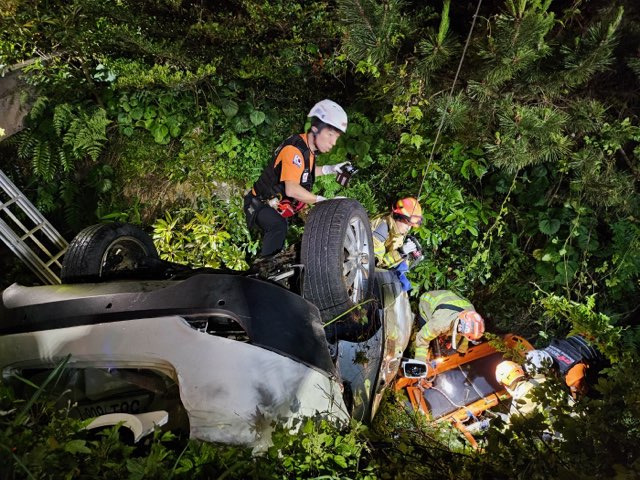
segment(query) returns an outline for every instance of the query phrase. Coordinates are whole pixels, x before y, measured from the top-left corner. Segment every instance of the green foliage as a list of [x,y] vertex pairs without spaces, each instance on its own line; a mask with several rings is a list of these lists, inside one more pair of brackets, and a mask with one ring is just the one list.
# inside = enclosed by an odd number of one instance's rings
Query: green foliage
[[249,268],[245,259],[246,253],[255,254],[257,250],[257,242],[251,241],[248,230],[244,222],[244,215],[240,203],[225,204],[216,200],[202,205],[199,209],[183,208],[171,214],[168,211],[163,219],[158,219],[154,224],[154,232],[153,237],[161,258],[174,262],[191,265],[197,267],[228,268],[238,270],[243,270]]
[[429,30],[426,37],[418,43],[417,50],[421,57],[416,66],[417,71],[421,73],[427,83],[432,75],[448,61],[453,60],[456,55],[460,53],[460,46],[455,38],[451,35],[450,26],[450,0],[444,2],[437,33],[433,28]]
[[545,107],[537,107],[521,106],[513,108],[512,99],[507,98],[501,106],[498,123],[498,129],[495,133],[495,141],[484,146],[491,159],[496,165],[509,171],[514,172],[532,164],[547,162],[556,162],[565,157],[570,151],[571,141],[563,131],[566,126],[568,119],[566,115],[558,110]]
[[137,92],[131,95],[124,94],[120,98],[118,104],[118,123],[122,133],[127,136],[133,135],[135,127],[141,127],[150,132],[155,142],[162,144],[168,144],[172,138],[180,137],[181,127],[187,118],[188,112],[194,109],[193,101],[189,97],[167,93],[161,93],[157,96],[150,94],[152,92]]
[[527,417],[512,417],[509,428],[502,428],[499,422],[490,430],[483,444],[486,453],[476,459],[475,471],[481,478],[569,478],[577,476],[587,479],[622,477],[632,478],[638,474],[638,458],[633,445],[638,441],[638,426],[637,408],[629,403],[637,394],[635,364],[635,360],[629,360],[610,369],[606,380],[602,377],[596,386],[596,398],[583,398],[574,406],[570,408],[559,381],[550,378],[533,392],[534,399],[545,407],[543,412]]
[[612,363],[617,363],[625,356],[633,352],[634,343],[640,341],[640,333],[637,329],[631,330],[618,326],[606,315],[594,311],[595,303],[595,297],[591,296],[586,299],[586,303],[579,303],[570,301],[565,298],[552,295],[546,295],[539,299],[544,311],[543,317],[536,323],[550,327],[543,322],[555,322],[560,326],[560,330],[569,326],[568,334],[581,334],[591,339],[598,348],[608,359]]
[[364,429],[361,425],[354,425],[345,434],[325,420],[307,419],[301,425],[297,435],[293,435],[289,432],[281,430],[276,432],[273,436],[273,446],[269,448],[268,455],[269,460],[280,467],[276,470],[278,478],[316,478],[325,476],[329,478],[350,478],[366,480],[372,480],[376,478],[374,469],[372,465],[366,465],[362,460],[363,455],[367,452],[367,446],[362,440],[361,435]]
[[92,434],[84,430],[91,420],[78,421],[72,417],[68,409],[59,410],[56,406],[56,399],[49,396],[45,389],[47,383],[53,382],[64,367],[62,362],[41,387],[28,383],[36,391],[26,403],[15,395],[14,391],[5,384],[0,384],[0,453],[2,478],[73,478],[138,479],[205,478],[216,477],[269,479],[274,478],[307,478],[325,475],[331,478],[354,478],[368,480],[376,478],[373,466],[368,463],[368,447],[363,438],[364,428],[359,424],[347,429],[340,429],[321,419],[301,419],[295,427],[274,426],[273,446],[261,454],[243,446],[221,445],[181,440],[171,433],[158,430],[135,446],[124,443],[119,426],[108,428]]
[[[456,432],[443,435],[399,415],[391,419],[380,450],[372,453],[381,478],[492,478],[545,477],[637,475],[637,417],[632,354],[637,332],[625,326],[624,314],[636,308],[640,294],[639,155],[638,92],[640,63],[629,55],[640,47],[637,1],[577,2],[567,7],[544,0],[483,2],[453,92],[449,96],[472,20],[467,3],[445,1],[438,10],[412,2],[343,0],[337,3],[246,0],[213,6],[171,0],[50,2],[36,7],[21,0],[5,0],[0,11],[0,67],[41,56],[26,71],[34,99],[27,130],[12,138],[17,152],[0,160],[22,176],[38,207],[80,227],[92,223],[95,216],[156,222],[156,239],[165,258],[192,264],[240,268],[259,245],[250,239],[238,201],[285,137],[303,130],[304,114],[317,99],[330,97],[348,108],[349,128],[332,152],[319,158],[319,164],[351,160],[359,171],[345,191],[329,177],[319,178],[316,190],[326,196],[344,195],[359,199],[372,215],[385,211],[398,196],[419,194],[426,220],[416,232],[428,258],[409,273],[418,290],[450,287],[472,297],[493,328],[548,337],[588,330],[614,364],[597,388],[602,398],[586,403],[584,416],[567,416],[559,402],[556,429],[569,441],[546,444],[540,438],[550,419],[536,420],[487,437],[488,456],[466,452]],[[158,465],[173,462],[164,472],[122,460],[139,474],[259,477],[260,468],[272,475],[290,478],[308,473],[331,476],[369,475],[351,468],[355,456],[345,457],[347,469],[336,463],[334,434],[315,424],[311,440],[303,446],[295,436],[281,443],[292,461],[287,470],[258,466],[240,449],[217,450],[201,444],[190,445],[181,457],[154,457]],[[323,467],[307,452],[327,448]],[[299,238],[303,227],[294,223],[289,240]],[[547,293],[536,302],[535,286]]]
[[[56,105],[50,118],[45,115],[47,99],[39,99],[30,115],[31,122],[37,125],[21,132],[18,141],[18,152],[20,158],[30,160],[35,174],[43,180],[51,182],[61,174],[73,171],[77,163],[87,158],[95,162],[103,149],[106,142],[106,128],[110,122],[106,117],[106,113],[104,109],[99,108],[87,110],[64,103]],[[41,136],[43,129],[50,128],[54,127],[45,138]]]
[[343,47],[346,53],[361,71],[367,71],[376,72],[378,67],[390,59],[395,49],[399,47],[404,37],[405,28],[408,19],[402,14],[403,0],[393,0],[386,2],[379,2],[375,0],[343,0],[339,2],[338,15],[348,27],[347,35],[343,42]]

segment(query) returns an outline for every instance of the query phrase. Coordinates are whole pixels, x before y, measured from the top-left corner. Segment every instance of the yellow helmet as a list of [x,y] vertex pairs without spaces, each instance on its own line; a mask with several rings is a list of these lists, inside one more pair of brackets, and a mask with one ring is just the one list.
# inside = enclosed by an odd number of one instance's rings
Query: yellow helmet
[[514,383],[516,380],[526,377],[523,368],[518,364],[512,361],[505,360],[500,363],[496,368],[495,376],[497,381],[502,384],[508,387]]

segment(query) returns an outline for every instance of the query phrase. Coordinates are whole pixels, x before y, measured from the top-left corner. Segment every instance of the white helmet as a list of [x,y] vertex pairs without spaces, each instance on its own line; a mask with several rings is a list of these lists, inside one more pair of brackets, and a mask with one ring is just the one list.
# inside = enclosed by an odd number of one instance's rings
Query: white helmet
[[543,350],[531,350],[526,353],[526,360],[524,366],[526,371],[531,374],[534,374],[542,370],[552,367],[553,363],[553,358],[547,351]]
[[326,99],[315,104],[309,112],[308,117],[314,117],[344,133],[346,132],[348,120],[347,115],[343,108],[332,100]]

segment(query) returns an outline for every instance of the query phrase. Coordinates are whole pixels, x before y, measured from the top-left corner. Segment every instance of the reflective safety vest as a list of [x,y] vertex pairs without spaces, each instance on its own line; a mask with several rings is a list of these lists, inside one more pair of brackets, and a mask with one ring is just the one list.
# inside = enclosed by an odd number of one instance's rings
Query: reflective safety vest
[[424,361],[428,355],[429,342],[442,335],[451,335],[455,321],[461,311],[467,310],[471,310],[475,311],[475,307],[467,300],[448,290],[439,290],[426,292],[420,297],[419,306],[420,317],[425,323],[416,335],[416,341],[415,358]]
[[398,250],[404,244],[404,237],[397,229],[393,215],[389,214],[374,217],[371,221],[372,236],[373,240],[374,254],[379,266],[386,268],[393,268],[403,260]]
[[536,411],[542,411],[541,405],[539,404],[531,398],[531,391],[546,380],[544,376],[537,376],[539,377],[518,381],[512,388],[506,387],[506,389],[512,398],[509,415],[528,415]]
[[275,165],[276,160],[280,152],[285,146],[292,145],[301,152],[304,164],[304,168],[300,183],[302,187],[311,192],[315,179],[315,168],[311,168],[311,151],[308,145],[299,134],[295,134],[286,139],[276,150],[269,164],[265,168],[256,182],[253,187],[253,192],[257,198],[264,202],[274,198],[282,199],[291,197],[286,197],[285,192],[284,182],[280,181],[282,169],[282,164]]

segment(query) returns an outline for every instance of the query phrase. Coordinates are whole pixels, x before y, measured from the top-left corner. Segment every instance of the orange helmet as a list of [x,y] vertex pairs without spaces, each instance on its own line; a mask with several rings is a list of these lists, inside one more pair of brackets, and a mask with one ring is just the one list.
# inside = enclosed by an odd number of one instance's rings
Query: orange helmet
[[458,327],[459,333],[471,340],[478,340],[483,336],[485,329],[484,320],[478,313],[472,310],[465,310],[459,313],[458,317],[460,320]]
[[407,198],[400,199],[395,203],[392,209],[393,214],[399,216],[413,226],[419,226],[422,222],[422,209],[416,198],[412,197],[405,197]]
[[459,313],[453,325],[452,338],[452,346],[455,350],[458,345],[458,336],[461,335],[472,341],[480,339],[485,331],[484,322],[483,318],[476,312],[472,310],[464,310]]
[[514,383],[517,379],[524,378],[525,374],[523,368],[518,364],[512,361],[505,360],[500,363],[496,368],[495,375],[497,381],[502,384],[508,387]]

